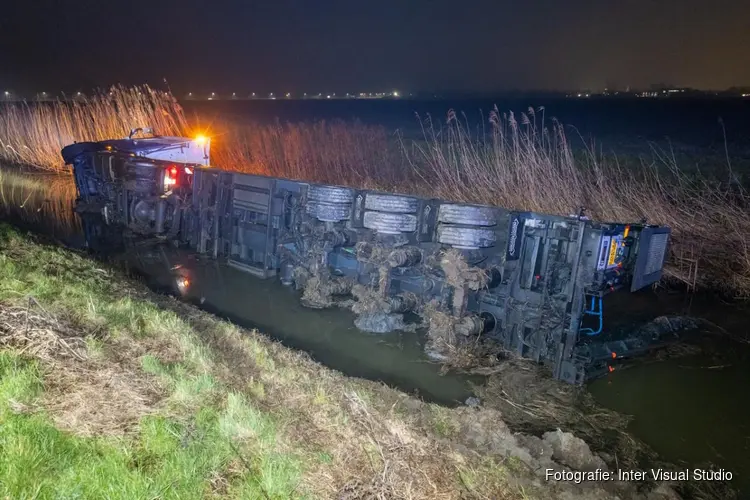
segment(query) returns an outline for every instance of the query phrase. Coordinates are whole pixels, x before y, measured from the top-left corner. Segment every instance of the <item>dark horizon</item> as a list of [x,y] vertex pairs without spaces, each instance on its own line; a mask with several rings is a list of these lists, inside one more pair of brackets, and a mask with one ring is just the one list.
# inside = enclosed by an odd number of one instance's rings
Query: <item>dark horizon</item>
[[3,61],[0,89],[23,93],[88,91],[118,83],[129,85],[146,83],[163,89],[166,81],[176,94],[197,93],[339,92],[453,92],[487,94],[515,91],[534,92],[638,88],[643,90],[661,82],[670,86],[712,90],[750,86],[750,65],[739,63],[747,58],[750,36],[745,20],[750,16],[750,5],[740,0],[728,0],[711,4],[694,0],[655,2],[651,0],[632,0],[613,6],[582,0],[574,0],[563,5],[547,0],[521,5],[505,1],[478,0],[458,5],[447,0],[415,1],[405,4],[391,0],[357,3],[338,0],[317,3],[289,0],[270,3],[228,1],[207,3],[194,0],[134,1],[123,5],[84,0],[71,7],[58,0],[39,0],[33,4],[17,2],[4,6],[0,24],[0,57]]

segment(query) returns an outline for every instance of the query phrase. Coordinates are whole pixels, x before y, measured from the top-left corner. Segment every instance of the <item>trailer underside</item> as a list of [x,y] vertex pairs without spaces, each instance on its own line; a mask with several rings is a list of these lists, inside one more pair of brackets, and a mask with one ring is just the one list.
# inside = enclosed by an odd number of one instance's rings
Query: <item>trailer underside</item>
[[603,318],[607,295],[642,289],[660,280],[670,228],[641,224],[599,223],[582,216],[565,217],[475,205],[223,171],[206,166],[207,161],[196,161],[189,138],[135,139],[73,144],[62,151],[67,164],[72,164],[78,191],[77,210],[83,215],[90,247],[115,246],[143,239],[171,242],[224,261],[237,269],[262,279],[273,278],[301,290],[304,305],[323,308],[345,303],[355,312],[357,327],[375,332],[405,327],[404,315],[416,316],[427,330],[432,349],[488,341],[509,353],[547,365],[555,378],[577,385],[608,370],[612,362],[639,354],[659,344],[659,339],[639,336],[602,342]]

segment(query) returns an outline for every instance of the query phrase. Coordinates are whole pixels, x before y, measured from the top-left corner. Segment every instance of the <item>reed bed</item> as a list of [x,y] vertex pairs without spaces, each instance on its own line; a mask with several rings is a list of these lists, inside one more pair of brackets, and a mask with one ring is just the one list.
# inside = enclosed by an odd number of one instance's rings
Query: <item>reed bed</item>
[[182,108],[171,94],[144,86],[128,88],[117,85],[108,91],[100,92],[92,96],[58,101],[50,103],[13,104],[0,107],[0,159],[6,162],[32,166],[43,170],[58,171],[64,169],[59,152],[63,147],[74,142],[98,140],[126,137],[131,129],[140,126],[151,126],[163,134],[180,135],[188,129]]
[[[602,154],[594,148],[572,148],[562,124],[545,117],[545,108],[531,108],[520,114],[491,111],[488,122],[476,130],[460,115],[450,110],[445,121],[422,117],[422,137],[416,140],[404,138],[381,127],[339,121],[262,126],[221,123],[211,125],[213,163],[222,169],[438,197],[446,199],[568,215],[585,206],[587,215],[599,220],[642,221],[672,226],[673,232],[667,274],[691,286],[720,290],[735,296],[750,297],[750,194],[737,182],[717,182],[697,173],[682,170],[672,154],[657,152],[646,160],[622,166],[614,156]],[[70,142],[126,136],[131,127],[149,125],[163,134],[186,135],[192,131],[191,122],[171,94],[144,87],[117,87],[90,98],[49,104],[0,107],[0,161],[30,165],[44,170],[59,171],[64,168],[58,151]]]

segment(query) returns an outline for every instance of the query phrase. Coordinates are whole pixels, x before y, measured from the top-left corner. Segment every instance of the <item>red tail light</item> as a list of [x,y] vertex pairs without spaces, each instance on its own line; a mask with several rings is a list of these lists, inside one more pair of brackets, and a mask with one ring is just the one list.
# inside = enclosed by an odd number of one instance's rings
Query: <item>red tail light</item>
[[164,171],[164,187],[165,191],[169,191],[173,187],[177,186],[177,180],[178,170],[176,166],[173,166],[168,169]]

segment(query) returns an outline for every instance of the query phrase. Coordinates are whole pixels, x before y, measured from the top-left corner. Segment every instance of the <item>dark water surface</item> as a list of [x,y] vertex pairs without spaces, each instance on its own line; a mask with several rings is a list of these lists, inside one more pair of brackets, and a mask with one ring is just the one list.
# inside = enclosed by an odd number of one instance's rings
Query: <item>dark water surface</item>
[[[440,375],[440,365],[428,360],[423,350],[423,338],[415,332],[393,332],[385,334],[372,334],[360,331],[353,325],[354,315],[347,310],[333,309],[316,310],[302,307],[298,293],[293,288],[282,286],[277,279],[261,280],[220,262],[166,246],[162,246],[113,256],[112,260],[133,273],[143,277],[152,289],[175,295],[204,309],[248,328],[255,328],[291,347],[309,352],[317,361],[350,375],[384,382],[410,393],[447,405],[453,405],[464,402],[471,394],[469,382],[481,383],[482,379],[456,375]],[[185,278],[190,285],[179,287],[176,282],[185,283]]]
[[[750,497],[750,402],[746,396],[750,381],[750,304],[728,304],[709,296],[686,297],[681,295],[647,293],[633,295],[631,305],[639,313],[626,315],[634,322],[653,314],[684,314],[705,320],[716,326],[692,342],[701,348],[697,354],[634,365],[589,383],[588,389],[599,403],[606,407],[633,416],[629,430],[649,445],[666,460],[687,466],[710,463],[733,473],[733,486],[742,490],[743,497]],[[619,318],[621,323],[628,319]]]

